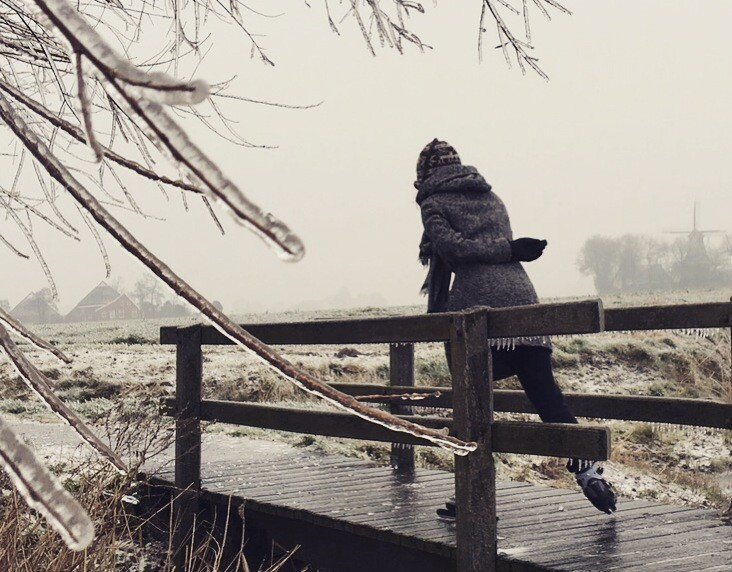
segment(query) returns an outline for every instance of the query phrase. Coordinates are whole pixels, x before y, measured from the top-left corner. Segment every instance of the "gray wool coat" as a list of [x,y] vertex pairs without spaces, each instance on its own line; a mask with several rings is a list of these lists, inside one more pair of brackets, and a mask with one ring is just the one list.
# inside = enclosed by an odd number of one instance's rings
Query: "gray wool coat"
[[[417,196],[425,232],[432,249],[455,275],[449,295],[448,310],[455,311],[478,305],[501,307],[524,305],[538,303],[537,294],[521,263],[512,259],[509,242],[513,236],[507,211],[504,204],[474,167],[459,165],[447,165],[436,169],[420,186]],[[549,339],[543,337],[514,340],[517,344],[550,347]]]

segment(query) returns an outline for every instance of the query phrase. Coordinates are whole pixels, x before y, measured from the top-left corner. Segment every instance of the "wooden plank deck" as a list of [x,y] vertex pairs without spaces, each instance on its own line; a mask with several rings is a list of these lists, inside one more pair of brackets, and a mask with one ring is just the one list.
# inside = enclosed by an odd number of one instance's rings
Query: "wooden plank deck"
[[[232,454],[229,461],[202,462],[202,498],[221,503],[231,498],[242,506],[246,520],[286,519],[299,525],[304,544],[308,528],[331,539],[330,553],[335,552],[339,539],[352,536],[373,541],[372,548],[390,545],[436,557],[434,570],[450,569],[449,562],[455,559],[455,526],[435,519],[435,509],[454,493],[453,475],[442,471],[418,470],[410,477],[365,461],[297,450],[272,456],[260,448],[258,453]],[[732,526],[726,525],[711,511],[620,498],[617,514],[609,516],[596,511],[578,490],[567,490],[514,482],[498,482],[497,491],[499,570],[514,572],[550,571],[603,572],[608,570],[691,571],[732,570]],[[153,483],[172,487],[173,468],[163,466],[152,474]],[[400,570],[426,570],[423,564],[409,567]]]

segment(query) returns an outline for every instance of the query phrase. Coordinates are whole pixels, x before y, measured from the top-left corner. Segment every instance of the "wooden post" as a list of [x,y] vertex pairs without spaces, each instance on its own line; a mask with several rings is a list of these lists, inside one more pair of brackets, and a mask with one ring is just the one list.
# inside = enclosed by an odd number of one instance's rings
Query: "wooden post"
[[[414,386],[414,343],[395,343],[390,345],[390,386]],[[415,467],[414,445],[392,443],[390,461],[392,466],[397,472],[404,473],[414,472]],[[393,402],[390,406],[390,413],[397,415],[407,415],[411,413],[411,407]]]
[[201,445],[200,412],[202,374],[201,324],[187,327],[178,328],[176,371],[176,407],[177,413],[175,447],[175,478],[176,496],[173,502],[174,517],[173,522],[172,541],[173,561],[176,570],[186,570],[186,558],[198,509],[198,496],[200,489]]
[[478,308],[455,315],[451,329],[451,371],[453,383],[453,426],[456,436],[462,440],[478,442],[478,449],[466,456],[455,456],[455,481],[457,512],[456,528],[457,568],[458,572],[495,572],[497,568],[497,546],[495,480],[495,470],[491,448],[491,423],[493,419],[491,355],[487,331],[487,308]]

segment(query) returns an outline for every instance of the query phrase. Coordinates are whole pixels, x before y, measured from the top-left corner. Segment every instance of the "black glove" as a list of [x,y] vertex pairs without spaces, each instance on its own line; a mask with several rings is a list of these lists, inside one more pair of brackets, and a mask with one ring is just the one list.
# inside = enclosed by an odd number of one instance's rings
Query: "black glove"
[[537,259],[542,255],[543,251],[547,244],[547,240],[542,240],[531,238],[519,238],[509,242],[511,250],[512,261],[533,261]]

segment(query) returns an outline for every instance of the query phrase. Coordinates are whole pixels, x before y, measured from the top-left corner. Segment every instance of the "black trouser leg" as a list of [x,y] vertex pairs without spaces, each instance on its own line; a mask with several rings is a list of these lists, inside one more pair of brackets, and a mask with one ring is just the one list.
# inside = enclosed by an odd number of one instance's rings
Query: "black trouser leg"
[[[554,378],[551,363],[551,352],[548,348],[531,346],[516,346],[516,349],[501,349],[491,348],[492,358],[492,380],[501,380],[513,375],[517,376],[527,396],[543,421],[548,422],[578,423],[565,401],[563,395]],[[451,366],[450,342],[445,342],[445,352],[449,369]]]
[[[551,363],[551,352],[547,348],[528,346],[518,346],[513,350],[492,350],[493,364],[493,379],[497,381],[516,374],[529,399],[543,422],[577,423],[577,420],[567,405],[563,395],[554,378]],[[575,473],[589,466],[589,461],[571,458],[567,465],[567,470]]]
[[517,346],[513,358],[515,372],[527,396],[544,422],[571,423],[577,423],[577,420],[570,410],[559,387],[554,378],[551,363],[551,352],[548,348],[529,346]]

